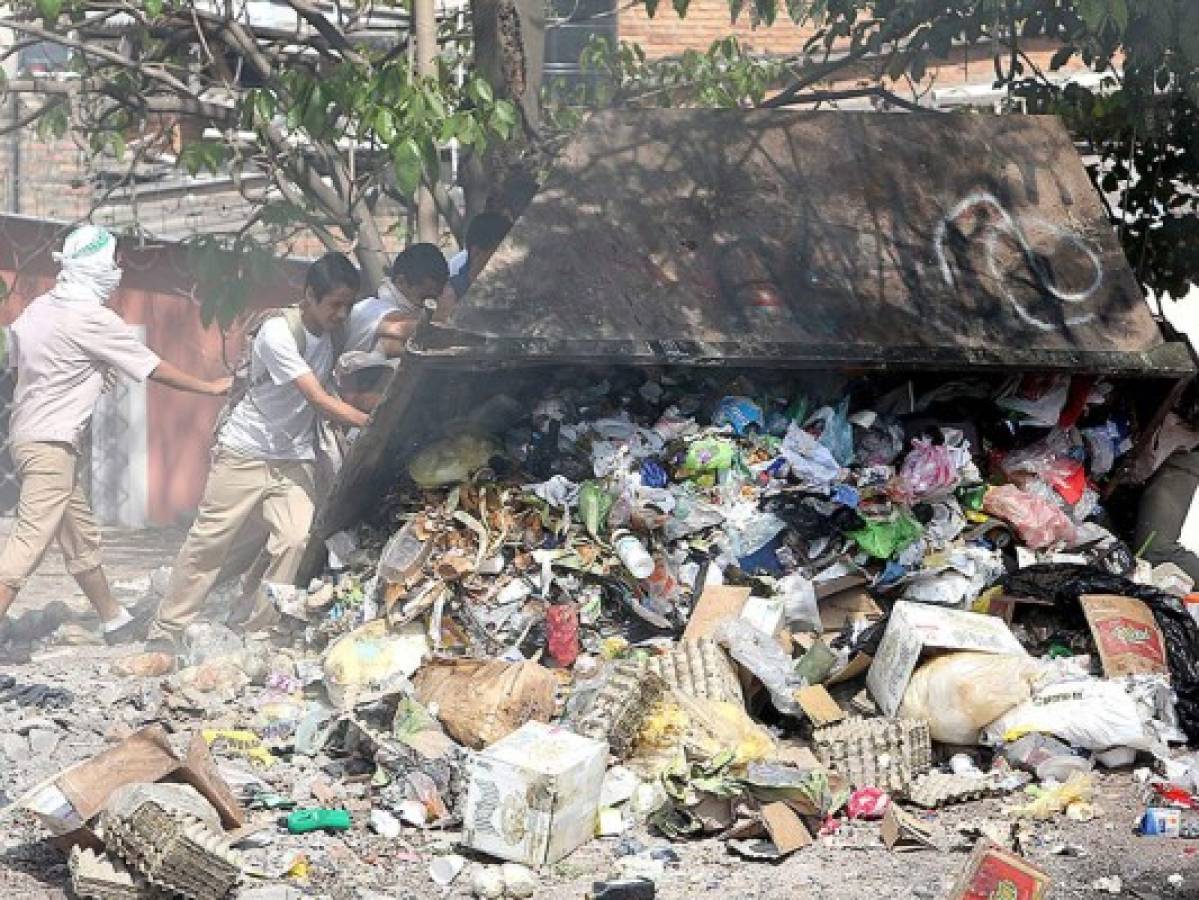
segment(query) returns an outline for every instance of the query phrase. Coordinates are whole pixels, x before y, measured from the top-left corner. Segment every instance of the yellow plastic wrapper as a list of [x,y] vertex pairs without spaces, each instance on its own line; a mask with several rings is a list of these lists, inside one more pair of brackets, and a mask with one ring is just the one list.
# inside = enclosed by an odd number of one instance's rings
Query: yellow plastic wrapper
[[431,648],[420,622],[410,623],[393,632],[385,619],[375,619],[339,638],[328,649],[323,664],[326,687],[331,701],[340,708],[351,706],[364,695],[399,690],[418,669]]
[[1048,820],[1064,812],[1071,818],[1081,821],[1086,821],[1095,816],[1095,809],[1091,804],[1094,794],[1094,778],[1093,773],[1074,772],[1066,782],[1049,789],[1039,788],[1030,788],[1030,792],[1035,790],[1033,802],[1024,806],[1016,807],[1013,811],[1017,817],[1039,820]]
[[769,733],[751,719],[741,706],[725,701],[695,698],[679,692],[674,698],[688,719],[684,745],[690,758],[711,758],[730,751],[734,754],[732,764],[735,769],[752,762],[772,758],[777,750]]

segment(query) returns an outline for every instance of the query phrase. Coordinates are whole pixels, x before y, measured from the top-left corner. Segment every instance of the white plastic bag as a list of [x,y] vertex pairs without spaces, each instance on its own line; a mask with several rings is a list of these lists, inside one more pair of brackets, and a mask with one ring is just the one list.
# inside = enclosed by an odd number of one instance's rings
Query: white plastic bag
[[743,619],[729,619],[720,625],[715,635],[718,641],[727,647],[731,657],[757,677],[768,689],[773,704],[782,713],[798,717],[804,715],[795,698],[796,691],[805,686],[804,681],[796,675],[794,662],[773,637],[765,634]]
[[1090,678],[1083,680],[1063,681],[1037,691],[1030,700],[1004,714],[985,729],[986,743],[999,744],[1010,731],[1020,734],[1036,731],[1053,735],[1077,748],[1097,751],[1124,746],[1148,750],[1154,742],[1145,727],[1137,703],[1122,682]]
[[820,613],[814,588],[811,582],[801,574],[794,573],[781,578],[775,586],[775,595],[783,600],[785,620],[792,631],[810,631],[820,633],[822,629]]
[[919,667],[909,681],[899,712],[900,717],[925,719],[928,723],[933,740],[951,744],[970,745],[979,743],[980,731],[997,718],[1030,698],[1032,684],[1039,670],[1038,662],[1030,657],[962,651],[942,655]]

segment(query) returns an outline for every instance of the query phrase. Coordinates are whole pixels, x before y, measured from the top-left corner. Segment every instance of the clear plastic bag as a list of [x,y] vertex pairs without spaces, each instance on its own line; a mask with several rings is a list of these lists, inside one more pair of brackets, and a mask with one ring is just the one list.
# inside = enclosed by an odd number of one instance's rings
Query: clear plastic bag
[[793,573],[778,580],[775,586],[775,595],[783,600],[785,620],[792,631],[801,631],[822,632],[822,626],[820,613],[813,585],[811,581],[799,573]]
[[819,486],[826,486],[837,480],[840,475],[841,468],[831,451],[819,442],[796,423],[791,423],[779,452],[790,468],[792,474],[801,482]]
[[1006,521],[1016,529],[1022,542],[1032,549],[1041,549],[1059,542],[1073,542],[1075,534],[1075,526],[1062,511],[1049,502],[1013,485],[1005,485],[990,489],[984,498],[983,511]]
[[814,414],[808,422],[819,421],[823,423],[823,428],[818,442],[830,451],[833,457],[840,466],[847,466],[854,461],[853,431],[848,416],[849,401],[845,398],[835,410],[830,407],[823,407]]
[[905,458],[893,485],[891,493],[898,499],[908,504],[947,496],[955,488],[959,480],[953,452],[948,446],[935,444],[928,440],[915,439],[911,450]]

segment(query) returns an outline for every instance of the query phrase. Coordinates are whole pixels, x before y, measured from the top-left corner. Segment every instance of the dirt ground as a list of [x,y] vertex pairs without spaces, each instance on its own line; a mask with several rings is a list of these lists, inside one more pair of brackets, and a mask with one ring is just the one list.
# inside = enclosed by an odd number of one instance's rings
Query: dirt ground
[[[816,843],[779,864],[746,861],[731,854],[720,841],[670,842],[641,830],[624,839],[595,840],[562,862],[541,872],[536,898],[583,899],[593,882],[661,863],[650,856],[665,856],[665,872],[657,877],[658,897],[674,900],[702,898],[937,898],[946,896],[972,842],[959,834],[959,826],[980,821],[1006,823],[1011,798],[971,803],[924,816],[942,850],[892,854],[881,846],[874,823],[858,826],[854,850]],[[45,647],[32,664],[4,670],[20,683],[39,683],[66,688],[74,698],[62,709],[47,711],[0,703],[0,806],[46,777],[105,748],[116,732],[158,720],[181,732],[202,723],[175,717],[162,704],[162,689],[155,680],[122,679],[110,673],[111,661],[126,651],[90,644],[63,646]],[[1141,808],[1131,773],[1119,772],[1098,777],[1097,819],[1083,823],[1058,819],[1021,828],[1021,849],[1029,860],[1048,871],[1053,880],[1050,898],[1125,896],[1147,898],[1199,897],[1199,842],[1140,838],[1131,830]],[[453,832],[423,832],[406,826],[399,840],[386,840],[367,830],[363,814],[347,834],[291,836],[271,828],[270,841],[254,858],[274,864],[306,852],[311,867],[309,880],[276,882],[272,894],[262,882],[247,884],[243,897],[279,900],[286,897],[371,898],[469,897],[471,875],[487,861],[474,857],[448,891],[435,886],[428,874],[428,863],[437,855],[458,851]],[[0,899],[70,897],[66,862],[31,815],[22,813],[0,820]],[[145,592],[149,572],[168,563],[182,536],[176,531],[109,534],[106,557],[111,578],[122,600],[134,600]],[[62,598],[82,614],[88,607],[53,554],[22,596],[18,610]],[[262,777],[283,788],[314,779],[324,761],[319,758],[296,767],[283,760]],[[370,788],[363,781],[349,787],[349,797],[366,793]],[[91,621],[81,620],[76,640],[86,641]],[[221,758],[222,765],[245,765],[243,760]],[[1104,878],[1108,889],[1093,887]]]

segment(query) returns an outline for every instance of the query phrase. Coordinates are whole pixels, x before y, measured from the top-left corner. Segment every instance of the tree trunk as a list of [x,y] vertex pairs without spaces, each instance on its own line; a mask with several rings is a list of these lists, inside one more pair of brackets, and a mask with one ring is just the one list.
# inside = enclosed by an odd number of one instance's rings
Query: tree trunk
[[[412,0],[415,53],[415,72],[419,79],[436,76],[437,30],[435,0]],[[417,197],[417,236],[420,241],[437,243],[439,235],[439,217],[433,194],[429,187],[422,180]],[[436,172],[428,172],[426,177],[436,180],[440,174]]]
[[521,157],[529,138],[537,134],[540,124],[540,93],[544,52],[545,0],[473,0],[471,13],[476,71],[490,83],[496,96],[512,101],[521,113],[524,128],[508,142],[490,145],[483,157],[473,151],[463,160],[462,177],[467,209],[467,221],[490,206],[497,206],[502,188],[512,171],[522,169]]

